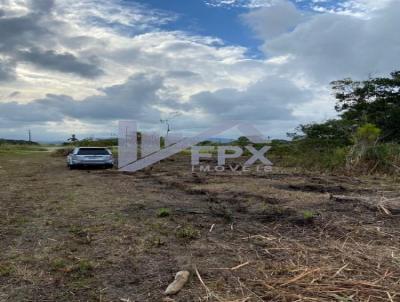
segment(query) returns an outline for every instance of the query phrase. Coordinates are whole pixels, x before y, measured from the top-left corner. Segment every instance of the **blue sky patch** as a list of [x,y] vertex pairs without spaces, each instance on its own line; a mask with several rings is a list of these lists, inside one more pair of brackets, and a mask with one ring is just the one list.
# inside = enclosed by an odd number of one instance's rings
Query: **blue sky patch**
[[[164,11],[179,16],[175,21],[164,24],[161,28],[167,30],[173,30],[185,31],[196,35],[217,37],[223,40],[226,45],[237,45],[246,47],[248,50],[247,56],[255,58],[262,58],[263,55],[259,48],[262,43],[241,19],[240,16],[251,9],[251,0],[224,1],[220,0],[210,1],[200,0],[125,0],[124,3],[136,2],[153,9]],[[292,0],[301,10],[313,11],[313,7],[318,6],[328,8],[336,8],[341,1],[333,0],[311,1],[313,0]],[[253,3],[267,3],[259,0]],[[220,2],[222,5],[215,5]]]

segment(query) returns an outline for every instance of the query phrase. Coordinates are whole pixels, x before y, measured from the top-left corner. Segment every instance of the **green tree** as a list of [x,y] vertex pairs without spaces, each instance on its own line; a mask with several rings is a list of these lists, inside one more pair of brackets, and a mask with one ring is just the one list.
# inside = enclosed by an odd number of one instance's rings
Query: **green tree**
[[352,125],[345,120],[329,120],[324,123],[313,123],[309,124],[301,125],[297,128],[298,132],[287,135],[291,136],[295,141],[301,141],[304,143],[312,145],[315,147],[340,147],[350,145],[352,142]]
[[342,119],[353,123],[356,127],[360,127],[368,123],[373,124],[382,130],[381,140],[388,142],[393,141],[400,142],[400,71],[392,72],[389,78],[382,77],[372,78],[365,81],[355,81],[348,79],[337,81],[331,83],[337,102],[335,109],[340,112]]
[[75,134],[72,134],[70,139],[69,137],[68,140],[69,141],[73,143],[79,140],[77,139]]
[[381,133],[381,131],[379,128],[372,124],[367,123],[361,127],[358,128],[355,134],[355,137],[356,143],[361,143],[367,145],[371,145],[375,143],[378,139]]
[[241,136],[236,140],[235,144],[237,144],[239,146],[244,147],[248,145],[251,145],[252,144],[250,140],[246,137],[245,136]]

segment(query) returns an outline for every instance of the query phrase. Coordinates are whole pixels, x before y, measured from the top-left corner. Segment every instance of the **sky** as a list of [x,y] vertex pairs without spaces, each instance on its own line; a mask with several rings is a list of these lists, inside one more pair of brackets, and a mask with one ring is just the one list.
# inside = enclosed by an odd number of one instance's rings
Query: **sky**
[[159,121],[169,119],[173,132],[196,133],[227,120],[251,122],[267,136],[274,138],[283,138],[301,123],[320,122],[338,116],[334,109],[335,100],[330,89],[330,81],[349,77],[362,80],[372,76],[382,76],[400,68],[400,34],[400,0],[61,0],[0,0],[0,138],[26,139],[29,128],[35,141],[64,140],[76,133],[77,138],[114,136],[119,120],[137,120],[144,130],[166,127]]

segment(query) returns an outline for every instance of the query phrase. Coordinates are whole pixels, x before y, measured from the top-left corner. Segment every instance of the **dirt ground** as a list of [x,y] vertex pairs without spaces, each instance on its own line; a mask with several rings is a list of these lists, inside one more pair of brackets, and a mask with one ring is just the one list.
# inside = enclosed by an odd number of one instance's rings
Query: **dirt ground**
[[400,214],[395,207],[390,208],[381,201],[395,202],[400,195],[398,183],[382,177],[355,178],[342,175],[321,175],[275,169],[267,174],[211,173],[192,173],[186,156],[178,156],[145,170],[132,174],[120,173],[115,170],[67,170],[64,158],[51,156],[47,151],[22,155],[0,154],[0,301],[164,301],[163,292],[179,270],[186,269],[192,273],[190,279],[181,292],[171,298],[177,301],[400,301]]

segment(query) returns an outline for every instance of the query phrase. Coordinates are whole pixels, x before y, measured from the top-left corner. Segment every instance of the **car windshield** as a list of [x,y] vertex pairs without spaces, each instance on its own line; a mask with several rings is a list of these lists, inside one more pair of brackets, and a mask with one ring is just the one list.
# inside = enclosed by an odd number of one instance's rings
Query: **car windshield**
[[106,149],[102,148],[80,148],[77,154],[80,155],[108,155],[110,154]]

